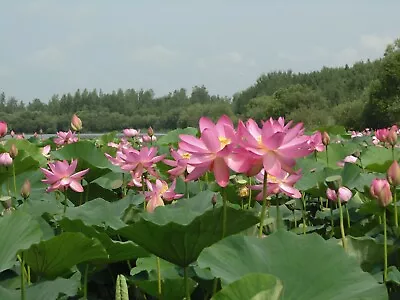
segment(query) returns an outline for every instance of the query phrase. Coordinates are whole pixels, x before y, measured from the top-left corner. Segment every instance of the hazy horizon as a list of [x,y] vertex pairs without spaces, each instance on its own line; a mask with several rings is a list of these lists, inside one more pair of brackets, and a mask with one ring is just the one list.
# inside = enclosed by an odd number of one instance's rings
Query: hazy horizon
[[160,96],[179,88],[191,89],[195,85],[205,85],[211,94],[229,96],[253,84],[261,74],[277,70],[291,70],[296,73],[318,70],[324,66],[331,67],[349,65],[361,60],[380,58],[387,44],[400,36],[400,31],[397,26],[397,13],[400,9],[400,2],[392,0],[381,2],[340,0],[333,3],[324,3],[314,0],[298,2],[292,1],[281,2],[222,0],[217,3],[207,0],[200,3],[152,1],[137,3],[130,1],[109,2],[101,1],[53,1],[47,0],[25,1],[3,3],[0,13],[0,35],[3,47],[0,53],[0,90],[27,103],[35,98],[47,102],[53,94],[73,93],[78,89],[100,89],[107,93],[120,88],[153,89],[156,95]]

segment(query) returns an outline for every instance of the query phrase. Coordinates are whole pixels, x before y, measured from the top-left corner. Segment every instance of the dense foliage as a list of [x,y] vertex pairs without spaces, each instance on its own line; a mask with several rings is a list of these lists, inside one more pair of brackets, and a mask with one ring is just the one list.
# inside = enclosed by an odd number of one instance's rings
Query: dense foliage
[[[59,132],[53,140],[43,140],[40,135],[29,139],[11,138],[0,141],[0,206],[0,255],[0,300],[114,299],[203,299],[226,300],[256,299],[337,300],[357,299],[374,300],[398,299],[400,293],[399,230],[398,198],[400,194],[400,150],[398,139],[400,131],[396,125],[378,130],[348,133],[337,125],[330,130],[306,135],[302,124],[288,123],[282,118],[265,120],[261,128],[254,120],[240,121],[236,127],[230,118],[224,114],[215,125],[209,118],[201,117],[198,129],[190,127],[172,131],[156,140],[149,129],[148,135],[140,136],[137,130],[126,128],[121,139],[111,132],[93,140],[81,140],[75,132]],[[70,125],[72,130],[79,131],[86,123],[73,114]],[[0,139],[8,134],[7,122],[0,121]]]
[[283,116],[298,121],[303,121],[308,128],[312,127],[339,124],[349,129],[358,129],[366,127],[377,128],[400,122],[400,42],[398,41],[388,47],[383,58],[375,61],[358,62],[351,66],[332,68],[325,67],[319,71],[296,74],[290,71],[272,72],[261,76],[253,86],[234,95],[232,99],[210,94],[205,86],[195,86],[190,93],[184,89],[177,90],[165,96],[156,98],[152,90],[120,90],[110,93],[99,91],[78,90],[73,94],[55,95],[46,103],[36,98],[27,105],[13,97],[6,97],[5,93],[0,94],[0,119],[6,120],[15,132],[32,133],[41,129],[45,132],[51,133],[68,128],[70,115],[76,113],[85,120],[84,132],[103,132],[125,127],[144,128],[152,126],[159,131],[196,125],[201,116],[208,116],[215,120],[222,114],[226,114],[234,119],[239,117],[251,117],[258,121],[269,116]]

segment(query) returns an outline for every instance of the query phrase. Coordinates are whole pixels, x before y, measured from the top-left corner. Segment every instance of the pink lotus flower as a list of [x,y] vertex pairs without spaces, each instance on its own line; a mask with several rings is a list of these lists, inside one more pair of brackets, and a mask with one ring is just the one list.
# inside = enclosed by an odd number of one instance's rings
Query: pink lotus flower
[[153,212],[156,207],[160,206],[164,206],[164,201],[170,201],[178,199],[184,196],[181,194],[176,194],[174,191],[176,185],[176,181],[174,180],[171,186],[168,189],[168,184],[164,181],[157,179],[155,183],[151,183],[150,181],[146,181],[149,191],[145,193],[145,198],[148,203],[145,209],[149,212]]
[[10,154],[6,152],[7,153],[1,153],[0,156],[0,166],[8,166],[12,165],[13,160],[10,155]]
[[0,138],[5,136],[6,135],[8,130],[7,123],[3,121],[0,121]]
[[127,148],[122,148],[118,158],[122,161],[121,169],[127,171],[134,171],[134,177],[141,177],[144,171],[147,170],[152,176],[159,177],[154,168],[153,165],[160,161],[164,159],[165,155],[156,156],[157,152],[157,148],[153,147],[149,148],[144,146],[140,151],[132,148],[126,149]]
[[83,188],[80,182],[85,174],[90,170],[88,169],[83,170],[74,174],[77,166],[77,160],[72,160],[70,166],[65,159],[64,161],[56,161],[53,163],[48,163],[50,171],[44,168],[40,168],[46,177],[47,178],[41,181],[50,185],[46,191],[49,192],[57,190],[64,191],[69,187],[73,190],[77,192],[83,192]]
[[180,149],[176,150],[172,149],[170,151],[171,155],[174,159],[175,160],[165,159],[163,161],[167,166],[175,167],[167,172],[173,177],[173,178],[178,177],[184,174],[186,170],[189,173],[193,171],[194,167],[187,164],[191,156],[191,154],[185,152]]
[[325,149],[325,147],[323,143],[322,142],[322,136],[321,132],[317,131],[311,136],[309,138],[308,142],[307,142],[310,148],[310,150],[319,152],[323,152]]
[[50,157],[49,152],[50,154],[51,146],[49,145],[44,146],[46,147],[41,148],[41,152],[44,157],[48,158]]
[[157,140],[156,136],[154,136],[144,135],[142,138],[142,142],[147,143],[155,142]]
[[379,141],[384,143],[387,142],[387,137],[389,133],[389,130],[386,128],[382,128],[384,129],[379,129],[375,131],[375,135],[376,137]]
[[396,125],[393,125],[390,129],[388,134],[387,137],[387,141],[391,146],[395,146],[397,142],[397,131],[398,129]]
[[342,161],[337,162],[337,165],[340,167],[344,167],[345,163],[351,163],[353,164],[357,162],[358,158],[352,155],[348,155],[350,156],[346,156]]
[[80,131],[82,128],[82,122],[80,118],[75,114],[73,114],[71,121],[71,126],[72,130],[76,131]]
[[199,138],[189,135],[180,135],[181,142],[178,144],[181,151],[191,154],[188,164],[193,166],[194,168],[185,180],[188,181],[197,179],[208,171],[212,171],[214,173],[216,181],[221,187],[225,187],[229,182],[229,177],[228,158],[235,144],[236,136],[232,121],[228,117],[224,115],[214,124],[209,118],[203,117],[200,120],[200,125],[201,137]]
[[399,186],[400,184],[400,167],[397,161],[393,161],[393,162],[387,171],[387,178],[389,183],[394,186]]
[[139,131],[135,129],[129,128],[123,130],[123,134],[127,137],[135,137],[139,135],[140,131],[139,129]]
[[25,139],[25,136],[23,132],[22,134],[20,134],[16,135],[16,139]]
[[[292,198],[301,198],[301,194],[299,190],[294,187],[294,185],[301,177],[300,172],[294,174],[290,174],[284,171],[281,171],[280,175],[277,177],[268,174],[267,181],[267,195],[277,194],[280,192]],[[254,190],[263,190],[264,171],[263,169],[260,173],[255,176],[256,180],[262,184],[250,186]],[[256,196],[256,200],[262,201],[262,192]]]
[[363,132],[353,131],[351,133],[351,138],[362,137],[364,135],[365,135],[367,134]]
[[[279,177],[282,170],[289,173],[293,173],[292,167],[295,165],[296,161],[295,159],[309,155],[311,152],[308,142],[310,137],[303,135],[304,129],[302,123],[300,123],[291,128],[292,121],[285,125],[282,117],[278,121],[271,119],[264,123],[262,129],[258,127],[255,121],[249,119],[245,125],[240,120],[238,127],[238,135],[241,139],[239,143],[243,148],[258,158],[259,171],[262,165],[269,174]],[[253,161],[252,165],[248,163],[246,171],[246,164],[236,156],[236,165],[231,163],[230,167],[238,172],[245,172],[257,163]]]
[[392,194],[390,188],[389,182],[385,179],[383,179],[375,178],[372,182],[370,188],[370,192],[373,197],[377,199],[379,204],[384,207],[388,206],[392,201]]
[[63,145],[68,144],[74,143],[78,141],[78,139],[75,135],[70,129],[68,132],[63,132],[61,131],[57,132],[57,138],[54,139],[54,143],[58,145],[59,146]]
[[348,202],[352,197],[352,191],[345,187],[340,187],[337,193],[336,192],[336,191],[329,188],[327,188],[326,194],[328,199],[332,201],[337,202],[338,198],[342,201],[340,202]]

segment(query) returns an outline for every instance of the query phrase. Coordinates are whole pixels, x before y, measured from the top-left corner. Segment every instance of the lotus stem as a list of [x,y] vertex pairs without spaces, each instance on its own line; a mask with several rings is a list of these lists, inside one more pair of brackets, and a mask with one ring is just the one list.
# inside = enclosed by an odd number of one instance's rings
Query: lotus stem
[[85,202],[84,203],[88,202],[89,195],[90,185],[91,184],[87,184],[86,189],[86,194],[85,192],[86,196],[85,194],[86,198],[85,196]]
[[161,299],[162,295],[162,289],[161,276],[160,259],[159,257],[156,258],[157,262],[157,273],[158,287],[158,291],[159,299]]
[[188,272],[188,268],[187,265],[184,269],[184,280],[185,288],[186,300],[190,300],[191,297],[189,289],[189,283]]
[[[82,205],[83,199],[83,193],[80,193],[79,206]],[[83,178],[81,181],[81,186],[83,183]]]
[[341,201],[342,200],[338,199],[339,210],[340,216],[340,227],[342,239],[342,244],[344,249],[346,250],[346,243],[344,227],[343,215],[343,211]]
[[[252,190],[253,189],[249,188],[248,204],[248,209],[252,208],[251,207],[252,195]],[[250,188],[252,183],[252,179],[250,176],[249,181],[249,186]]]
[[304,193],[302,193],[302,198],[301,196],[302,202],[302,212],[303,224],[302,228],[303,226],[303,235],[307,234],[306,233],[306,216],[305,212],[306,206]]
[[326,161],[328,167],[329,164],[329,160],[328,149],[328,145],[325,146],[326,152]]
[[351,228],[351,222],[349,212],[347,205],[345,205],[346,212],[347,226],[349,228]]
[[334,234],[334,226],[333,213],[333,209],[331,205],[330,208],[330,213],[331,229],[331,238]]
[[297,227],[297,222],[295,214],[295,210],[293,210],[293,211],[294,225],[296,229]]
[[29,264],[27,267],[27,280],[29,286],[31,283],[31,270]]
[[384,235],[384,267],[383,280],[385,284],[387,280],[388,259],[387,261],[387,232],[386,215],[386,208],[384,208],[383,213],[383,217]]
[[64,204],[63,202],[64,206],[64,212],[63,210],[64,216],[66,214],[67,204],[67,195],[65,190],[64,193]]
[[276,201],[276,229],[279,230],[280,228],[280,202],[277,196]]
[[88,274],[89,264],[86,264],[84,276],[83,291],[84,294],[83,299],[87,300],[88,299],[87,296],[87,290],[88,278]]
[[396,188],[394,185],[393,189],[393,193],[392,191],[393,197],[394,211],[395,227],[398,228],[398,216],[397,201]]
[[259,238],[263,237],[262,236],[264,223],[264,219],[266,214],[267,205],[267,182],[268,174],[266,170],[264,170],[263,188],[263,192],[262,197],[263,201],[260,219],[259,235],[258,233]]
[[[141,180],[142,185],[142,189],[143,197],[145,197],[145,180],[144,175],[142,175]],[[146,199],[144,199],[143,206],[143,210],[146,211]]]
[[25,300],[26,299],[25,282],[25,270],[23,258],[23,255],[21,254],[20,266],[21,288],[20,286],[21,294],[21,300]]
[[122,173],[122,191],[123,199],[126,195],[126,191],[125,178],[125,173]]
[[224,189],[223,194],[223,206],[222,227],[222,238],[224,238],[226,233],[227,217],[227,196],[226,189]]
[[12,165],[13,176],[14,192],[15,198],[17,198],[17,191],[16,178],[15,165],[15,161]]

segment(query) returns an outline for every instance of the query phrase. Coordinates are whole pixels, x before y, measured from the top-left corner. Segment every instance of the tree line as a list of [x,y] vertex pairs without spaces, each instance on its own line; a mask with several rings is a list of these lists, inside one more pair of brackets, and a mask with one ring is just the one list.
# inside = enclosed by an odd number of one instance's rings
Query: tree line
[[0,93],[0,120],[5,120],[14,131],[29,133],[42,129],[46,134],[68,129],[72,113],[76,113],[84,121],[84,132],[104,132],[128,127],[139,128],[153,127],[158,131],[197,125],[199,118],[204,115],[216,120],[221,114],[226,114],[235,120],[239,118],[253,118],[258,121],[271,117],[284,116],[297,122],[302,120],[309,129],[320,126],[343,125],[348,129],[377,128],[400,122],[400,39],[387,47],[382,58],[372,61],[362,61],[349,66],[331,68],[325,67],[318,71],[306,73],[295,73],[291,71],[278,71],[264,74],[258,78],[255,84],[244,90],[237,93],[231,98],[210,94],[205,86],[195,86],[190,92],[183,88],[157,98],[152,90],[120,89],[111,93],[94,90],[78,90],[72,94],[54,95],[47,103],[39,99],[35,99],[27,104],[13,97],[7,97],[4,93]]

